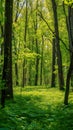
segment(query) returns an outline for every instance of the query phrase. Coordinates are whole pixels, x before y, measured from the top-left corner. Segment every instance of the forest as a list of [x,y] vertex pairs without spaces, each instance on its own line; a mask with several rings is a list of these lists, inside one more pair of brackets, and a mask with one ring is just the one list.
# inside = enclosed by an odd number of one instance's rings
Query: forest
[[73,73],[73,16],[73,0],[0,0],[0,130],[73,130]]

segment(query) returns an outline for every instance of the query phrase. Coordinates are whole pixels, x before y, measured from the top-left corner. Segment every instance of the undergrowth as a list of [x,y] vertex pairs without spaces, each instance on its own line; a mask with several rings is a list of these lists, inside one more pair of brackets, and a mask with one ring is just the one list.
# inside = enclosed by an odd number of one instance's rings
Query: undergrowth
[[15,88],[14,89],[14,101],[8,101],[6,102],[6,106],[4,109],[0,109],[0,130],[73,130],[73,96],[72,92],[70,92],[69,103],[68,107],[63,104],[64,96],[64,92],[60,91],[56,88],[52,88],[38,87],[26,87],[22,89],[23,88],[17,87]]

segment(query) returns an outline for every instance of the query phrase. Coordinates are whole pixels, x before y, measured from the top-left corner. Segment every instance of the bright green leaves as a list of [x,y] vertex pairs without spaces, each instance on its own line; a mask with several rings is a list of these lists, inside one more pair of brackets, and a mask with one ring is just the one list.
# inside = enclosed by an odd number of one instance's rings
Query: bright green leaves
[[2,1],[0,1],[0,21],[2,26],[4,23],[4,15],[3,17],[4,13],[4,2]]
[[65,4],[70,5],[72,5],[73,4],[73,0],[63,0]]

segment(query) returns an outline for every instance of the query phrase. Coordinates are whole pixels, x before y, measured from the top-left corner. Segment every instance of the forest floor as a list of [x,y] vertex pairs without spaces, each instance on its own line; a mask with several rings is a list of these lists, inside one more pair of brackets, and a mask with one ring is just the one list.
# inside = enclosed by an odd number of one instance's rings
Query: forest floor
[[35,86],[37,87],[26,87],[22,89],[19,87],[14,88],[14,101],[8,101],[6,102],[6,106],[4,109],[0,109],[0,130],[73,130],[73,92],[70,92],[69,100],[69,104],[70,105],[66,106],[63,104],[64,96],[64,90],[63,92],[58,90],[57,88],[51,88],[39,87]]

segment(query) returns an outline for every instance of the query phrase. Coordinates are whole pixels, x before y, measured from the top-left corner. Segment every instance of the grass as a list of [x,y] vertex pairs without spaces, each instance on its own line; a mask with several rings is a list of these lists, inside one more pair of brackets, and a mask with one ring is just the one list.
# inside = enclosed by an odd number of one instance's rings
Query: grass
[[6,102],[6,106],[5,108],[0,110],[0,130],[73,130],[73,96],[72,92],[70,92],[69,103],[68,107],[63,104],[64,96],[64,92],[60,91],[56,88],[52,88],[38,87],[32,87],[28,86],[30,87],[24,87],[26,88],[22,89],[19,87],[14,88],[14,100],[13,102],[9,101]]

